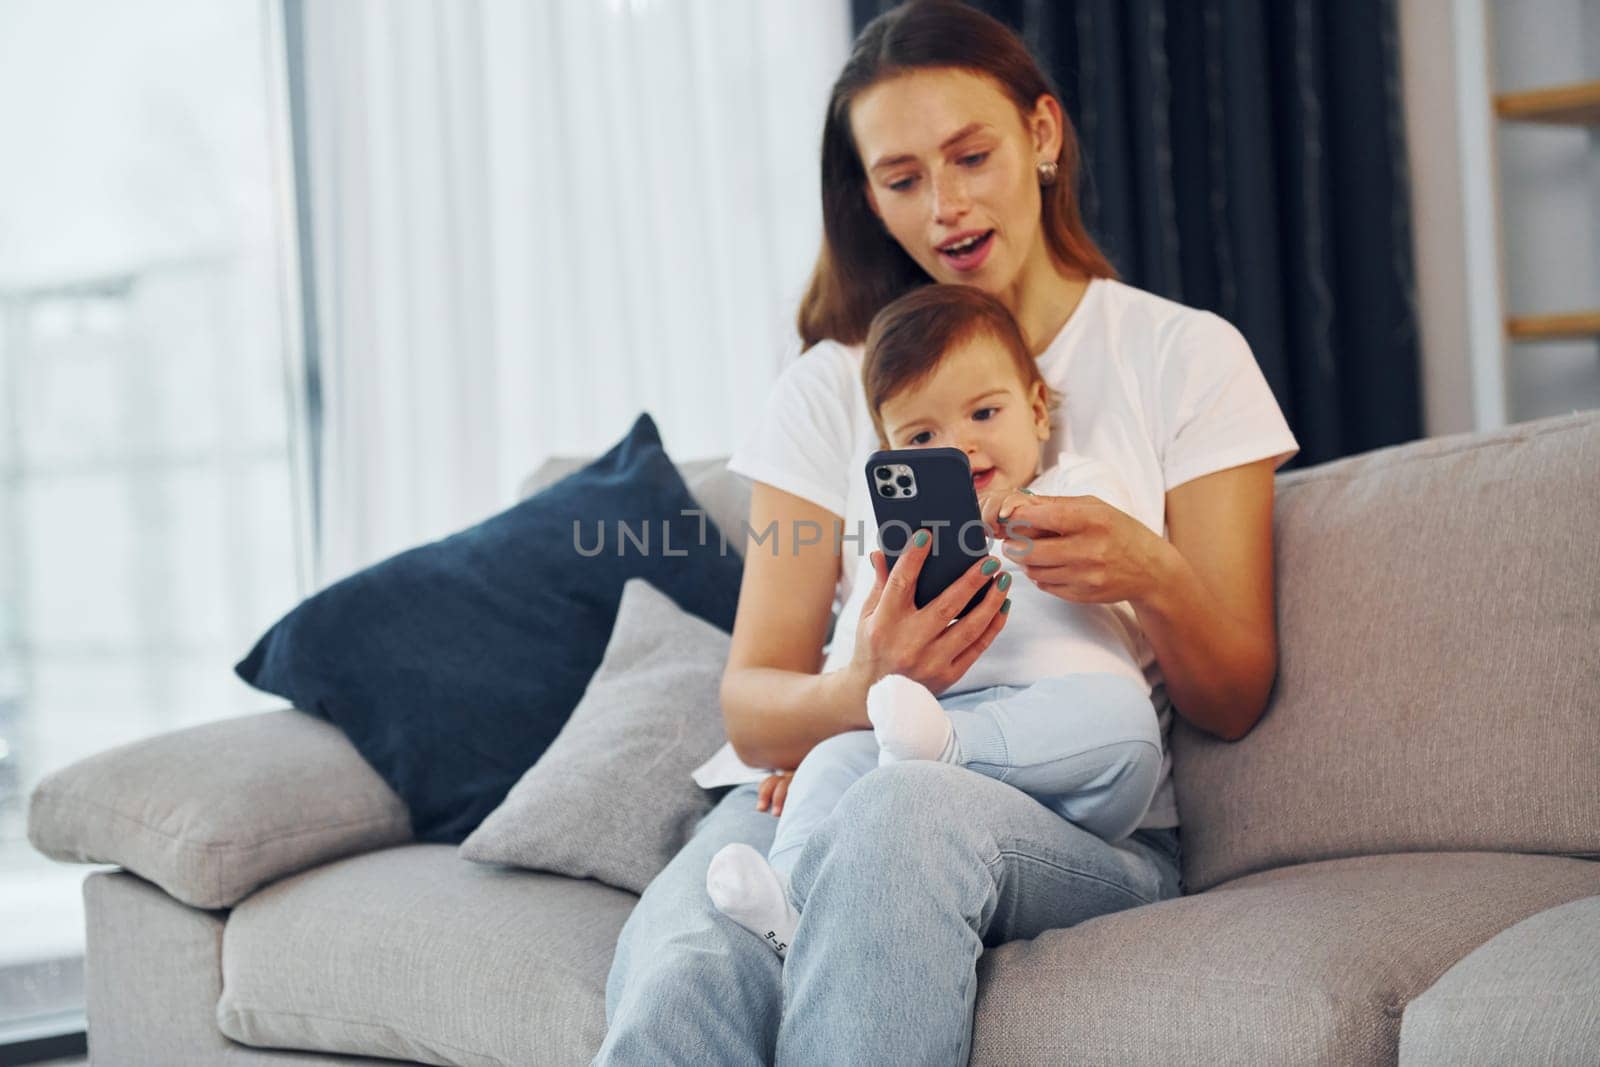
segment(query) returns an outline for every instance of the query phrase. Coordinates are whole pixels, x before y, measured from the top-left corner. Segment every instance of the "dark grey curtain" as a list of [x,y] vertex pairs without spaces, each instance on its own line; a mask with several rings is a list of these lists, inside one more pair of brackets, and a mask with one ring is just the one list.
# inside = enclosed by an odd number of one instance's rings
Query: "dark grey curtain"
[[[1303,449],[1293,465],[1306,465],[1421,436],[1421,409],[1406,159],[1400,112],[1397,18],[1393,0],[969,0],[1018,31],[1056,85],[1082,141],[1085,165],[1082,199],[1088,226],[1128,283],[1225,316],[1245,334]],[[852,0],[856,29],[894,3]]]

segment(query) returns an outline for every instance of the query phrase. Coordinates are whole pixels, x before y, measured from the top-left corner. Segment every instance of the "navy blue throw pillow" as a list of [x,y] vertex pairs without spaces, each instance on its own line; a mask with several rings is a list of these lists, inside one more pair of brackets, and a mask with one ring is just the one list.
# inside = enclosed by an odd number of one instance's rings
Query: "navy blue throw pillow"
[[731,631],[743,564],[692,497],[664,449],[651,417],[642,414],[624,439],[595,462],[477,526],[390,558],[310,596],[272,627],[235,669],[246,682],[333,722],[410,807],[414,832],[423,841],[459,843],[492,811],[559,733],[598,667],[610,635],[625,581],[640,576],[689,612]]

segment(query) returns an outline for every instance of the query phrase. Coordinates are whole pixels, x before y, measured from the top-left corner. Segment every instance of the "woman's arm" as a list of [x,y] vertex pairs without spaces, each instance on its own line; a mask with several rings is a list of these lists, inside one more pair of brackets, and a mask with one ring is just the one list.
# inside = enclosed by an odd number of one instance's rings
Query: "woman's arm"
[[1154,651],[1175,709],[1194,725],[1226,740],[1238,740],[1250,731],[1264,711],[1277,669],[1272,530],[1274,484],[1272,460],[1268,459],[1213,473],[1180,485],[1166,494],[1166,519],[1171,550],[1158,554],[1158,577],[1146,595],[1131,602]]
[[[728,738],[742,760],[755,767],[794,768],[816,743],[847,730],[870,726],[865,713],[866,685],[847,670],[818,674],[843,556],[834,550],[834,531],[844,525],[840,517],[802,498],[757,481],[752,490],[749,537],[729,659],[721,685],[721,699]],[[810,522],[821,535],[818,544],[799,546],[793,534],[797,524]],[[759,544],[756,539],[775,522],[775,534]],[[804,527],[810,541],[813,527]]]

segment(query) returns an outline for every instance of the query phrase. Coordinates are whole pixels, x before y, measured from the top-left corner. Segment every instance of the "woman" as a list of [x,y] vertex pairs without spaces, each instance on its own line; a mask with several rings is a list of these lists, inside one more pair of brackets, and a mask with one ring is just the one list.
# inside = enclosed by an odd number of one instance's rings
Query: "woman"
[[[889,573],[880,558],[848,658],[823,649],[834,605],[848,597],[859,530],[872,513],[860,470],[875,440],[858,377],[860,344],[873,313],[907,288],[933,280],[978,286],[1002,299],[1019,323],[1046,381],[1063,392],[1065,438],[1051,441],[1113,464],[1134,490],[1135,515],[1091,497],[1035,498],[1012,514],[1032,524],[1023,573],[1046,591],[1075,602],[1131,604],[1144,667],[1177,711],[1197,727],[1230,740],[1246,734],[1263,710],[1276,668],[1271,552],[1272,472],[1298,448],[1242,338],[1222,320],[1122,285],[1084,230],[1073,195],[1077,147],[1058,101],[1019,40],[999,23],[958,3],[904,5],[866,26],[832,92],[822,149],[825,243],[799,317],[807,352],[780,375],[758,430],[728,464],[752,478],[751,530],[777,523],[778,542],[750,543],[722,700],[729,739],[743,762],[791,770],[814,745],[847,730],[866,729],[865,690],[884,674],[905,674],[938,693],[954,685],[1007,621],[997,589],[956,625],[946,625],[986,579],[979,563],[941,598],[917,611],[909,596],[923,553],[909,551]],[[801,919],[785,961],[713,908],[704,885],[709,858],[730,841],[768,850],[786,776],[733,788],[646,892],[623,929],[607,987],[608,1034],[597,1063],[966,1063],[970,1049],[977,960],[983,948],[1180,893],[1176,815],[1168,772],[1139,830],[1112,846],[1007,785],[942,763],[909,761],[874,770],[852,786],[800,855],[790,885]],[[843,539],[794,536],[808,522]]]

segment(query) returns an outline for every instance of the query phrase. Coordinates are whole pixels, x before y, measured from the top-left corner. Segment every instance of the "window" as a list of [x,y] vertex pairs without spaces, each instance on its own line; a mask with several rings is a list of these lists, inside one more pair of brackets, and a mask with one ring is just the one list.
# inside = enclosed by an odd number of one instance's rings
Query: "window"
[[295,442],[299,416],[289,170],[278,5],[254,0],[25,0],[0,7],[0,294],[0,1045],[45,1032],[82,1011],[82,867],[50,864],[25,842],[26,796],[45,774],[82,757],[143,736],[276,704],[233,678],[230,668],[261,630],[300,597],[305,570]]

